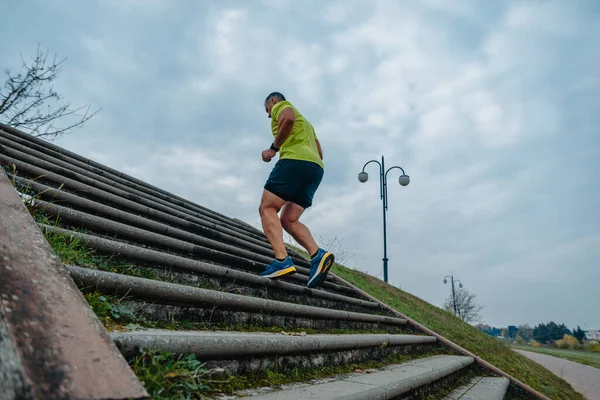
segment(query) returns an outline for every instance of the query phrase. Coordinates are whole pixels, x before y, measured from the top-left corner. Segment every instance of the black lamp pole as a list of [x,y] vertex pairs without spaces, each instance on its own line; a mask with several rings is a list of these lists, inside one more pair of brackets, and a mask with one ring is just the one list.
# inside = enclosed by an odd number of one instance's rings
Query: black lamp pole
[[459,288],[463,288],[462,282],[459,280],[455,280],[451,274],[450,276],[446,276],[444,279],[444,284],[448,283],[446,278],[450,277],[451,281],[452,294],[453,300],[453,305],[454,313],[457,317],[456,299],[455,288],[455,282],[459,282]]
[[405,171],[400,166],[394,166],[385,171],[384,157],[382,155],[381,162],[376,160],[372,160],[364,164],[362,171],[358,176],[359,181],[365,183],[368,179],[368,175],[365,171],[365,167],[372,162],[379,164],[380,180],[380,197],[382,201],[383,215],[383,232],[384,250],[383,265],[384,281],[388,283],[388,269],[387,246],[387,228],[386,215],[388,208],[387,179],[388,172],[393,169],[399,169],[403,172],[399,179],[400,185],[405,186],[409,184],[410,180],[409,176],[405,174]]

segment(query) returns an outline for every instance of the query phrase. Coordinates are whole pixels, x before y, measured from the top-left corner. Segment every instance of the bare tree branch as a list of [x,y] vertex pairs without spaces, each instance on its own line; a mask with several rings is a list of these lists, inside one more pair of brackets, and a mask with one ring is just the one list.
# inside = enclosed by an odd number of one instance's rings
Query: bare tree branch
[[454,300],[456,303],[456,316],[465,322],[470,323],[482,320],[481,319],[481,311],[484,307],[475,303],[475,295],[462,288],[458,288],[455,292],[455,297],[454,299],[451,292],[447,299],[444,301],[444,307],[447,311],[454,312]]
[[[43,137],[51,140],[69,132],[73,128],[80,127],[101,110],[90,111],[90,105],[83,106],[73,109],[69,101],[64,101],[62,96],[53,88],[52,83],[62,71],[62,67],[67,58],[58,60],[55,54],[51,61],[48,58],[48,51],[42,51],[38,45],[36,56],[26,61],[21,54],[22,70],[16,75],[6,68],[5,72],[6,80],[0,88],[0,121],[10,126],[24,130],[37,137]],[[57,128],[54,124],[63,119],[69,120],[66,127]]]

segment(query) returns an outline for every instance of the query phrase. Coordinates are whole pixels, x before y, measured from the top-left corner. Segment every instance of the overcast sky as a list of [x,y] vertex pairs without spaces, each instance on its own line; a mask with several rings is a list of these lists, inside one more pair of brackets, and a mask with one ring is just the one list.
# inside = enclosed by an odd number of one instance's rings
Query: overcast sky
[[324,150],[326,173],[313,205],[303,218],[323,246],[331,246],[348,265],[382,278],[382,216],[376,165],[367,167],[371,179],[363,185],[356,178],[365,162],[385,155],[386,166],[401,165],[412,178],[408,187],[397,185],[398,170],[389,173],[388,253],[391,283],[439,306],[451,289],[441,281],[453,273],[484,307],[483,322],[496,326],[553,321],[600,330],[600,177],[600,2],[593,0],[448,1],[444,0],[385,1],[259,0],[251,1],[89,0],[0,0],[0,68],[16,68],[20,57],[34,55],[38,43],[68,60],[55,87],[76,105],[90,104],[103,111],[74,133],[54,143],[128,173],[215,210],[259,226],[257,211],[263,183],[274,164],[262,163],[260,155],[271,144],[270,124],[262,103],[269,91],[281,91],[313,123]]

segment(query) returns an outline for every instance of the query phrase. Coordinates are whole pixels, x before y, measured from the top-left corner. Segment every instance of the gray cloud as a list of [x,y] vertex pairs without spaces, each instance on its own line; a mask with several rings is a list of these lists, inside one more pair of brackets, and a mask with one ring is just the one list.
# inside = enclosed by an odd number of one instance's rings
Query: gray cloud
[[372,179],[362,186],[355,178],[365,161],[385,155],[387,165],[401,164],[413,180],[406,189],[396,184],[397,171],[390,172],[389,249],[391,282],[439,306],[449,290],[442,282],[444,275],[454,272],[485,306],[484,321],[497,325],[553,320],[595,328],[600,327],[595,295],[600,278],[598,270],[600,182],[594,174],[600,167],[599,143],[594,129],[599,123],[600,56],[591,46],[600,39],[600,29],[594,23],[600,8],[592,1],[521,1],[490,4],[428,0],[402,5],[390,2],[306,1],[301,9],[289,1],[253,3],[238,1],[169,3],[160,0],[97,3],[52,2],[0,3],[0,13],[13,15],[0,29],[1,36],[12,38],[0,44],[3,66],[14,68],[19,52],[33,52],[38,41],[69,59],[58,88],[76,104],[92,103],[104,110],[77,133],[60,139],[57,144],[139,177],[216,210],[259,225],[256,210],[264,181],[273,165],[260,162],[260,152],[270,144],[269,123],[261,103],[269,91],[282,90],[313,123],[324,147],[327,172],[313,208],[306,213],[306,222],[323,242],[342,241],[348,261],[359,269],[381,277],[381,213],[375,167],[368,167]]

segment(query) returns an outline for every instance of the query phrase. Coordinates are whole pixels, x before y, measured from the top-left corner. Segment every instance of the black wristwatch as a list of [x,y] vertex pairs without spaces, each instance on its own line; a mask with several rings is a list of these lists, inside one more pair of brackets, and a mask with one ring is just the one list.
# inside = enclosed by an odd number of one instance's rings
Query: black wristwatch
[[270,147],[270,149],[276,152],[279,152],[280,149],[274,146],[274,143],[272,143]]

